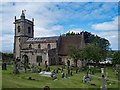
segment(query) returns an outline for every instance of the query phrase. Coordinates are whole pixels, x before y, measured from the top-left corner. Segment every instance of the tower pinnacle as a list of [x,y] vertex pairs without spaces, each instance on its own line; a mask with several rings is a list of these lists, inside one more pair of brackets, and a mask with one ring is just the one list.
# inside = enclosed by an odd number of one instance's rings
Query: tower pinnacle
[[22,10],[21,19],[25,19],[25,11],[27,10]]

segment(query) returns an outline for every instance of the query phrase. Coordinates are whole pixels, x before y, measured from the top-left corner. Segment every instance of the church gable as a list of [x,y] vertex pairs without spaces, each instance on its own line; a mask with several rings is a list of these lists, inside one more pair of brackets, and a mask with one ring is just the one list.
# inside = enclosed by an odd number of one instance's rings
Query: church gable
[[71,46],[76,48],[80,48],[81,44],[81,35],[72,35],[70,36],[61,36],[59,40],[58,54],[61,56],[67,56],[69,51],[69,49]]

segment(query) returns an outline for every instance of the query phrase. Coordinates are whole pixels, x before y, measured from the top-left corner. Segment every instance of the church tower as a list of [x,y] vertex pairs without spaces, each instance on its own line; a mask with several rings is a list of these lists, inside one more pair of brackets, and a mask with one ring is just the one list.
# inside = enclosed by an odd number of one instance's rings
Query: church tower
[[14,43],[14,58],[21,57],[20,52],[20,51],[23,47],[23,45],[26,41],[28,38],[33,38],[34,36],[34,19],[32,19],[32,21],[29,20],[25,18],[25,10],[22,10],[22,15],[21,13],[20,19],[16,19],[16,15],[15,18],[15,20],[14,25],[15,23],[15,28]]

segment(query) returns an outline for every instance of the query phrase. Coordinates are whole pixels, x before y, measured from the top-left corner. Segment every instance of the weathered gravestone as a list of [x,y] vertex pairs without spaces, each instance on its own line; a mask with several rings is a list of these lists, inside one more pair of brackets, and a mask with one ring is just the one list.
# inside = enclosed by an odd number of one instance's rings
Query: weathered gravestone
[[83,78],[82,82],[85,83],[87,82],[86,77],[87,76],[83,76]]
[[35,73],[35,68],[34,64],[32,64],[31,69],[32,69],[32,73]]
[[58,69],[59,68],[55,69],[55,73],[57,74],[58,73]]
[[43,71],[39,73],[40,76],[51,77],[53,77],[52,74],[53,76],[52,72],[49,72]]
[[70,75],[73,76],[73,72],[71,70]]
[[83,75],[83,81],[82,79],[83,83],[85,83],[88,81],[91,81],[91,77],[89,73],[88,75],[88,71],[87,73],[84,77]]
[[24,70],[26,74],[27,72],[27,66],[24,66]]
[[65,77],[64,73],[60,74],[63,76],[60,77],[64,78]]
[[104,72],[104,68],[101,68],[101,74],[102,78],[101,83],[101,90],[107,90],[106,80],[105,79]]
[[5,62],[3,62],[2,65],[2,70],[7,70],[7,66]]
[[52,78],[52,80],[58,79],[57,78],[55,74],[54,74]]
[[39,72],[43,71],[41,70],[43,69],[39,68]]
[[48,73],[50,71],[50,67],[48,67]]
[[66,78],[68,78],[68,74],[66,72]]
[[68,59],[67,64],[67,68],[68,74],[70,77],[70,61]]
[[76,73],[78,73],[78,67],[76,70]]
[[35,71],[37,74],[39,70],[38,67],[38,66],[36,66]]

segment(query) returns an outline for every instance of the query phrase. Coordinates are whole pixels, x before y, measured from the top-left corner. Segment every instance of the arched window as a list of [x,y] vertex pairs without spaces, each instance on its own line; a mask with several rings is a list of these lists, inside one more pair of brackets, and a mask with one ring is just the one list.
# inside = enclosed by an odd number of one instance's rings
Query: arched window
[[30,35],[31,31],[31,28],[29,26],[28,28],[28,32]]
[[20,26],[17,27],[18,31],[19,33],[20,31]]
[[39,50],[41,47],[41,45],[39,43],[38,46]]
[[49,50],[51,47],[49,43],[47,47],[48,47]]
[[32,48],[32,46],[33,45],[29,44],[29,48]]

